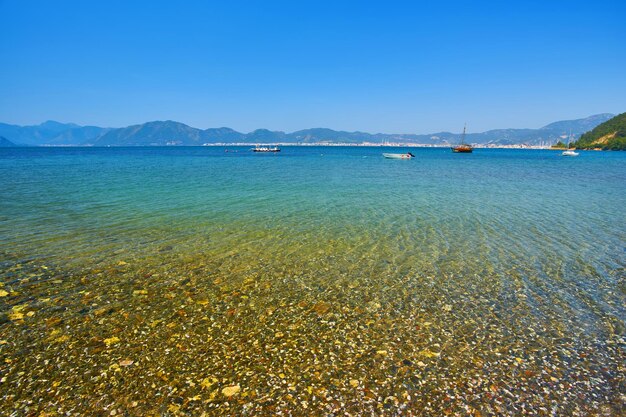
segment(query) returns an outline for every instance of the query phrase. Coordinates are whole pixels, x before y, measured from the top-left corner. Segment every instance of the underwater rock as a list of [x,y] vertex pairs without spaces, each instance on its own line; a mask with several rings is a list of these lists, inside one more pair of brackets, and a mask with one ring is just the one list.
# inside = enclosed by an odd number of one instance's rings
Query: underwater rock
[[238,385],[234,385],[232,386],[228,386],[222,389],[222,394],[227,397],[231,397],[240,392],[240,386]]

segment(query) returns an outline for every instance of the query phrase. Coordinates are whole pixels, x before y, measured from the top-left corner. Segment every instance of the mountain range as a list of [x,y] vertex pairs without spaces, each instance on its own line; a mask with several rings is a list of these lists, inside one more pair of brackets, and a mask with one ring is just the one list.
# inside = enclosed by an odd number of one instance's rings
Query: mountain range
[[[49,121],[37,125],[23,126],[0,123],[0,135],[10,143],[29,146],[161,146],[170,145],[193,146],[209,144],[258,143],[328,144],[403,143],[446,146],[460,141],[460,133],[442,132],[427,134],[395,134],[337,131],[325,128],[311,128],[290,133],[261,129],[245,134],[226,127],[219,128],[197,129],[176,121],[156,121],[120,128],[107,128]],[[581,119],[554,122],[538,129],[500,129],[477,133],[466,134],[466,142],[481,145],[511,145],[516,144],[537,145],[541,144],[550,145],[570,135],[574,139],[613,117],[613,114],[604,113]]]
[[16,145],[12,142],[5,138],[1,136],[0,137],[0,147],[15,147]]

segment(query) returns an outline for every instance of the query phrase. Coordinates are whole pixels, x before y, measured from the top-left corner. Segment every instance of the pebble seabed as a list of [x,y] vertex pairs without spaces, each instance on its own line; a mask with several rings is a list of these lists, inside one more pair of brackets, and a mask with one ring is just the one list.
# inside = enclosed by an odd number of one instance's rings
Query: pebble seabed
[[[160,248],[154,258],[133,258],[123,252],[82,266],[78,263],[59,265],[10,253],[3,254],[0,293],[0,414],[12,416],[103,415],[151,416],[214,415],[438,416],[443,415],[625,415],[626,394],[623,318],[606,316],[585,319],[566,296],[539,280],[531,284],[523,271],[464,270],[462,262],[442,273],[433,263],[400,266],[382,256],[373,257],[355,252],[341,257],[331,241],[315,253],[287,256],[281,260],[233,251],[215,255],[180,253],[168,246]],[[626,293],[622,275],[617,300]]]

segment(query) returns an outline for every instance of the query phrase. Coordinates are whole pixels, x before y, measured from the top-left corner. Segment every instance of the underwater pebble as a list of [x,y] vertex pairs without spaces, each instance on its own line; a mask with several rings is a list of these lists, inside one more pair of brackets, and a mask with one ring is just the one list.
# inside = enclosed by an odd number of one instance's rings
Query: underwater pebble
[[104,339],[104,343],[108,346],[115,344],[116,344],[121,341],[120,340],[119,338],[114,336],[114,337]]
[[222,389],[222,394],[227,397],[230,397],[240,392],[240,386],[238,385],[234,385],[232,386],[228,386]]

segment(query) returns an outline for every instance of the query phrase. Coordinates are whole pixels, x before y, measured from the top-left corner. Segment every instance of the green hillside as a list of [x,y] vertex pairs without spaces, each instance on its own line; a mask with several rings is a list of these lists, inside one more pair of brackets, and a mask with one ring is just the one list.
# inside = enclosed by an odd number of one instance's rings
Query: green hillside
[[622,113],[599,125],[592,130],[583,134],[578,141],[573,144],[577,149],[592,149],[615,150],[626,150],[626,113]]

